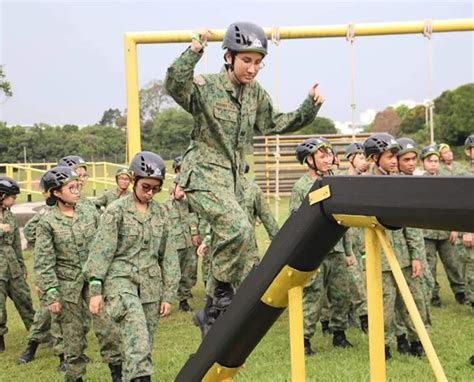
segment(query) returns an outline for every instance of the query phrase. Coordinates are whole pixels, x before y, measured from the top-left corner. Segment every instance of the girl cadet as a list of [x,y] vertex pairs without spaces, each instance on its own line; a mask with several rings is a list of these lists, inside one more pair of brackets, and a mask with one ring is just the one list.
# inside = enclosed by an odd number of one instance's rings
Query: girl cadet
[[154,195],[161,190],[165,176],[165,163],[159,155],[151,152],[144,151],[137,154],[131,162],[130,169],[133,174],[133,193],[112,203],[103,213],[91,254],[85,269],[86,278],[90,281],[93,296],[90,302],[90,310],[93,315],[99,314],[104,306],[119,326],[124,359],[124,376],[126,381],[150,381],[152,372],[152,352],[153,340],[159,317],[167,316],[170,312],[170,303],[175,296],[180,278],[180,270],[177,254],[169,234],[170,224],[168,207],[153,200]]

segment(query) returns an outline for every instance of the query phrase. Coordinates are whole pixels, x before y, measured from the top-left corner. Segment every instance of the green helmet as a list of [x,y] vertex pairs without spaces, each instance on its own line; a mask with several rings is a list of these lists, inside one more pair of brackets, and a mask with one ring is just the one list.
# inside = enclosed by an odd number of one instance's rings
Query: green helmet
[[223,41],[222,48],[236,53],[243,52],[256,52],[260,53],[264,56],[266,56],[268,52],[267,50],[268,44],[265,32],[260,26],[249,22],[235,22],[227,28]]
[[345,151],[345,158],[347,159],[352,155],[359,153],[361,153],[365,155],[364,148],[362,144],[355,142],[353,143],[352,143],[348,146],[347,147]]
[[440,153],[437,146],[435,145],[430,145],[423,147],[422,151],[421,149],[420,159],[423,160],[429,156],[434,155],[435,155],[438,157],[440,157]]
[[122,167],[117,169],[115,175],[115,179],[117,180],[120,175],[124,175],[130,178],[131,180],[132,176],[132,175],[129,169],[127,168]]
[[298,144],[296,151],[296,157],[298,161],[302,164],[306,163],[306,158],[310,155],[323,148],[327,148],[333,151],[333,148],[331,144],[328,139],[321,137],[316,138],[310,138],[306,139],[303,143]]
[[446,149],[450,150],[450,146],[446,143],[440,143],[438,146],[437,150],[440,152],[444,149]]
[[412,152],[418,155],[418,151],[416,143],[410,138],[407,138],[404,137],[397,139],[397,141],[401,148],[397,153],[398,158],[399,157],[407,153]]

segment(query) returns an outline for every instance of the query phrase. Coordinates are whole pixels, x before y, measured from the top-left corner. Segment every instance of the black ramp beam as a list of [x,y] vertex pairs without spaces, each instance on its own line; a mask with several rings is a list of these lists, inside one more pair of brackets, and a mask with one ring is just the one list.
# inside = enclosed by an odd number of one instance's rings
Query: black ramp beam
[[329,215],[338,214],[376,216],[381,224],[387,227],[412,227],[467,232],[474,232],[474,177],[383,176],[334,176],[323,178],[322,185],[329,185],[331,192],[331,198],[323,201],[324,211]]
[[[269,330],[285,308],[274,308],[260,301],[262,296],[285,265],[289,265],[295,269],[303,271],[311,271],[317,269],[326,255],[341,238],[347,229],[339,225],[331,218],[327,218],[321,209],[321,203],[310,206],[307,197],[299,210],[291,215],[272,242],[267,252],[258,267],[253,269],[238,290],[231,305],[223,316],[218,319],[204,339],[196,353],[186,363],[176,378],[180,382],[192,382],[201,380],[214,363],[230,368],[238,367],[242,365],[255,347]],[[316,183],[312,189],[319,188]]]

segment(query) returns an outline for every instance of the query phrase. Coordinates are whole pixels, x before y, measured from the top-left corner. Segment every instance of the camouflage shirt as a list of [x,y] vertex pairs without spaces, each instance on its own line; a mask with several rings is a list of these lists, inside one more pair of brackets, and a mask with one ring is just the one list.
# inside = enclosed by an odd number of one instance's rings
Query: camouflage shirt
[[34,269],[37,287],[46,292],[47,299],[49,304],[60,301],[66,301],[74,303],[78,303],[85,281],[83,275],[83,268],[88,258],[90,246],[95,234],[99,219],[98,211],[87,208],[84,204],[78,203],[75,208],[73,217],[65,216],[56,205],[42,215],[38,222],[36,230],[36,239],[34,253]]
[[18,225],[15,217],[10,210],[3,210],[3,216],[0,216],[0,224],[8,224],[12,231],[7,233],[0,229],[0,280],[7,282],[11,276],[11,278],[23,277],[26,272],[26,268],[23,259],[21,247],[21,242]]
[[273,215],[262,191],[256,183],[244,177],[244,209],[247,213],[251,224],[255,229],[257,218],[259,218],[263,224],[271,240],[275,237],[279,230],[278,224]]
[[[127,279],[137,286],[140,292],[140,298],[143,303],[148,303],[161,301],[170,302],[175,298],[180,277],[180,270],[177,254],[170,231],[169,209],[166,205],[151,201],[145,214],[141,214],[135,207],[133,194],[113,202],[106,210],[102,216],[89,259],[84,270],[87,280],[101,280],[104,286],[105,294],[107,294],[107,285],[108,279]],[[93,295],[103,294],[101,286],[91,285],[91,291]]]
[[438,173],[439,176],[463,176],[466,171],[466,167],[459,163],[460,162],[453,161],[450,169],[444,162],[440,161]]
[[[93,199],[92,200],[92,201],[97,208],[106,207],[114,201],[118,199],[119,199],[119,197],[117,193],[117,190],[110,190],[105,192],[100,196]],[[122,193],[120,197],[124,197],[131,193],[127,189],[126,191]]]
[[240,178],[243,174],[245,165],[245,147],[251,143],[254,131],[264,135],[294,131],[312,122],[319,108],[314,105],[312,97],[308,96],[297,111],[289,113],[279,113],[274,110],[270,97],[262,87],[255,81],[239,88],[234,87],[225,71],[217,74],[201,75],[193,79],[194,68],[202,56],[188,48],[168,69],[165,81],[165,87],[168,93],[180,106],[193,115],[194,125],[191,135],[191,143],[184,155],[180,183],[187,190],[207,190],[221,188],[234,190],[238,196],[243,192]]
[[192,240],[192,236],[199,234],[198,225],[199,224],[197,214],[190,211],[190,207],[186,198],[179,200],[173,200],[169,202],[170,206],[169,214],[170,218],[170,229],[176,249],[183,249],[193,247]]
[[36,230],[38,223],[43,215],[49,210],[54,208],[46,205],[41,207],[37,213],[31,218],[28,221],[25,225],[23,231],[24,236],[27,241],[29,245],[34,246],[36,239]]
[[[317,179],[312,178],[307,171],[294,185],[293,187],[289,205],[290,213],[295,213],[299,208],[316,180]],[[337,252],[345,253],[344,245],[344,237],[336,244],[332,251]],[[345,255],[351,255],[352,253]]]

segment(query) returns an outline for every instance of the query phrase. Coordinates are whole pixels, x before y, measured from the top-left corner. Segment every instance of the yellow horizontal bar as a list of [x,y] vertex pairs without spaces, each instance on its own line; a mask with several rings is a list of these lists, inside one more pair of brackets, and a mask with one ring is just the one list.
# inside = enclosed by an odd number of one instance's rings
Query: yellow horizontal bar
[[[378,23],[354,24],[355,36],[397,35],[398,34],[422,34],[425,26],[425,21],[410,21],[408,22]],[[339,37],[346,37],[349,23],[344,25],[318,26],[280,27],[279,29],[280,39],[293,39],[316,38]],[[131,40],[138,44],[165,43],[189,43],[192,35],[192,30],[179,30],[177,31],[132,32],[128,32],[124,35]],[[474,19],[431,20],[432,33],[445,32],[453,32],[474,31]],[[222,41],[226,30],[220,29],[214,31],[209,41]],[[264,28],[268,38],[271,37],[273,28]]]

